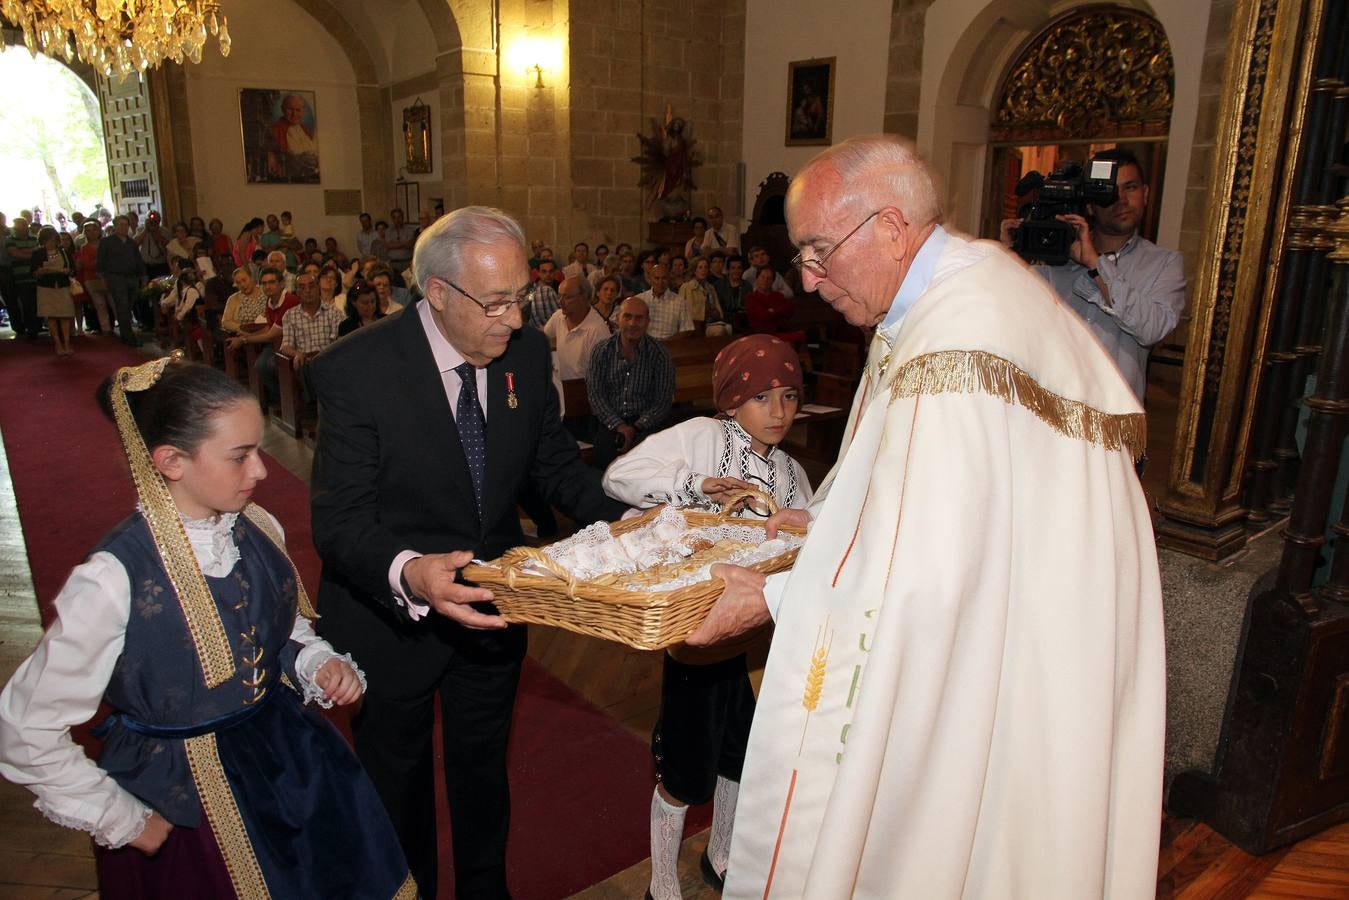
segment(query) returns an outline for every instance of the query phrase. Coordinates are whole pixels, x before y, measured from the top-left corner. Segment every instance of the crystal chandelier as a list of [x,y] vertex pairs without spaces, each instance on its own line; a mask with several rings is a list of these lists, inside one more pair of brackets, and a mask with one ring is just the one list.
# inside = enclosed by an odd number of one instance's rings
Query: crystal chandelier
[[34,56],[39,51],[53,57],[63,57],[68,63],[78,58],[105,76],[120,76],[154,67],[166,60],[199,62],[209,34],[216,36],[222,57],[229,54],[231,44],[225,16],[218,16],[219,4],[216,0],[0,0],[0,14],[23,31],[25,45]]

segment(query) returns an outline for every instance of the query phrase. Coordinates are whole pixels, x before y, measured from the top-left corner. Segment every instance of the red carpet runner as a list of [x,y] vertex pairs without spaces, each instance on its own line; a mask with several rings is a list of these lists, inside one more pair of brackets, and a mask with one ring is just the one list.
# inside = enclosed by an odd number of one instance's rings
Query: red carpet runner
[[[530,660],[526,661],[517,707],[510,756],[513,809],[509,856],[510,887],[517,898],[559,898],[592,885],[648,856],[648,818],[653,778],[648,748]],[[99,382],[118,367],[142,359],[110,338],[76,339],[76,355],[58,359],[46,343],[0,342],[0,422],[43,622],[50,617],[50,605],[68,573],[107,530],[131,511],[135,496],[113,425],[102,416],[93,397]],[[269,476],[257,489],[256,500],[283,523],[290,550],[308,587],[317,586],[319,564],[310,536],[307,486],[269,457]],[[448,828],[443,789],[438,777],[442,866],[440,897],[453,897]],[[689,832],[707,826],[707,810],[692,811]]]

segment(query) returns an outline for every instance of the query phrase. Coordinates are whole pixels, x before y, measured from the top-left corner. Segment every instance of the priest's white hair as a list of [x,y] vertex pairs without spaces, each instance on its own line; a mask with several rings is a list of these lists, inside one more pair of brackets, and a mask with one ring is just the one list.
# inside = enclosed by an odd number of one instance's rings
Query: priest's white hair
[[528,247],[522,227],[507,214],[499,209],[482,206],[468,206],[450,212],[422,231],[415,244],[412,262],[413,275],[419,289],[424,295],[429,278],[437,277],[454,281],[460,278],[464,268],[465,255],[473,245],[482,246],[505,240],[517,242],[523,254],[528,255]]
[[837,174],[843,188],[831,201],[836,208],[848,208],[860,216],[884,206],[893,206],[901,210],[911,225],[922,226],[940,222],[943,215],[938,175],[932,165],[919,155],[912,141],[899,135],[880,134],[852,138],[831,147],[812,159],[801,173],[803,175],[819,166],[827,166]]

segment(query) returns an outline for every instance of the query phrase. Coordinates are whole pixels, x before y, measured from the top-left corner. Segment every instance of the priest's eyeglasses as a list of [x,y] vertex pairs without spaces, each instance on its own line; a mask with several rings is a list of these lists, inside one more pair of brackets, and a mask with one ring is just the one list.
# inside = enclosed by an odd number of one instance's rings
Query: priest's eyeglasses
[[506,300],[493,301],[485,303],[479,300],[450,280],[441,278],[440,280],[471,301],[478,305],[483,311],[487,317],[494,318],[504,316],[513,304],[522,306],[528,297],[528,288],[522,289],[513,298]]
[[822,280],[827,277],[828,271],[824,263],[849,239],[878,214],[882,210],[875,210],[846,235],[821,256],[814,258],[806,259],[800,252],[791,260],[791,264],[798,270],[804,270]]

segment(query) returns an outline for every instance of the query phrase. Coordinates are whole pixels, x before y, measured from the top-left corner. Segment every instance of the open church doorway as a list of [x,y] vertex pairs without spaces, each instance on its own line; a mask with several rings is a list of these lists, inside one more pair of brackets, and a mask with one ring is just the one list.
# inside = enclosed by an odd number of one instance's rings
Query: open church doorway
[[25,211],[31,213],[33,226],[50,225],[70,231],[76,210],[90,217],[100,210],[114,209],[99,99],[93,86],[68,66],[42,54],[33,57],[21,46],[10,46],[0,53],[0,82],[9,86],[4,104],[0,104],[0,130],[7,136],[0,146],[0,208],[11,221]]

